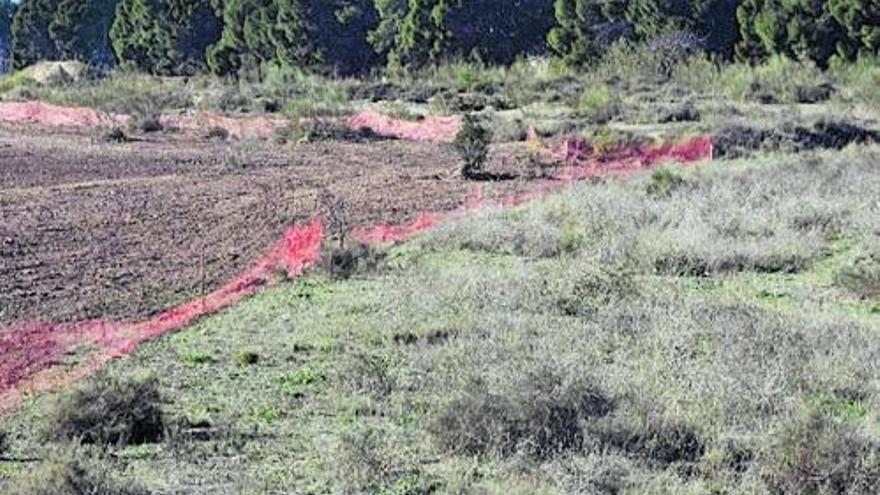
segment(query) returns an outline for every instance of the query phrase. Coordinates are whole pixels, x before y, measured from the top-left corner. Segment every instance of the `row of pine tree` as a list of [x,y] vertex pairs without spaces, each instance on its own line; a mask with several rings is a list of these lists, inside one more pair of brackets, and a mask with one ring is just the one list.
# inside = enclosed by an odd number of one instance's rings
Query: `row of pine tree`
[[357,74],[379,67],[416,68],[450,59],[473,58],[488,63],[504,64],[526,55],[551,53],[572,66],[588,65],[617,40],[650,41],[671,32],[690,33],[708,51],[721,59],[758,60],[777,54],[812,60],[824,67],[833,57],[848,59],[880,50],[880,0],[23,0],[18,6],[10,0],[0,0],[0,54],[9,53],[17,69],[41,60],[76,59],[104,67],[123,66],[161,75],[186,74],[208,71],[220,75],[234,75],[272,63],[325,72]]

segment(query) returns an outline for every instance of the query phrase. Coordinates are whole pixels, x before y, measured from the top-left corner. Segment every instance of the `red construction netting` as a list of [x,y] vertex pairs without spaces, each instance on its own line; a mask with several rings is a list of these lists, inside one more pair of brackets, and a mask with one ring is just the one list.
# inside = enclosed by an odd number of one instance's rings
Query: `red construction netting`
[[380,136],[415,141],[438,142],[453,142],[461,126],[461,119],[457,116],[444,116],[440,117],[428,116],[416,121],[411,121],[396,119],[376,112],[369,111],[360,113],[348,119],[348,125],[354,129],[366,128]]
[[[81,127],[88,128],[126,126],[132,122],[133,117],[129,115],[112,114],[85,107],[67,107],[49,104],[37,101],[27,102],[0,102],[0,121],[25,124],[33,124],[52,127]],[[209,112],[186,112],[186,113],[162,115],[158,117],[159,123],[168,128],[176,128],[187,131],[204,132],[216,128],[224,129],[230,137],[240,139],[252,138],[265,139],[273,137],[277,132],[290,126],[292,122],[286,119],[262,117],[231,117]]]
[[197,132],[202,132],[216,128],[224,129],[232,137],[238,139],[268,139],[273,137],[281,130],[290,127],[291,121],[286,119],[262,117],[231,117],[209,112],[189,112],[178,114],[167,114],[159,117],[159,123],[168,128],[177,128]]
[[[146,321],[131,323],[95,321],[64,324],[26,324],[0,332],[0,411],[7,410],[16,404],[21,392],[38,392],[65,384],[93,373],[109,360],[132,352],[139,344],[191,324],[201,317],[219,311],[252,294],[271,281],[276,271],[283,270],[292,278],[319,259],[323,240],[323,225],[320,218],[303,227],[293,227],[248,271],[215,292],[162,312]],[[53,366],[61,363],[66,355],[73,350],[89,345],[97,347],[97,352],[84,364],[64,373],[53,372]]]
[[633,146],[611,151],[598,151],[584,139],[572,138],[566,139],[553,155],[566,166],[563,171],[554,177],[559,180],[578,180],[598,176],[619,175],[653,167],[664,161],[674,161],[685,164],[712,158],[714,153],[713,142],[711,136],[706,135],[674,143],[668,143],[652,146]]
[[[0,331],[0,412],[8,411],[15,406],[23,393],[39,392],[66,385],[90,375],[102,367],[107,361],[133,352],[139,344],[190,325],[200,318],[228,307],[267,285],[279,269],[294,277],[319,259],[324,238],[322,220],[316,219],[306,226],[290,228],[278,242],[246,272],[215,292],[163,312],[145,321],[128,323],[98,321],[58,324],[29,323]],[[479,207],[487,206],[506,207],[514,206],[562,189],[572,182],[590,177],[623,174],[651,167],[669,159],[686,163],[712,158],[712,138],[704,136],[673,144],[629,148],[611,152],[598,152],[584,140],[569,139],[561,143],[559,148],[550,152],[565,163],[565,167],[553,179],[541,183],[519,194],[493,201],[487,201],[481,190],[476,191],[456,210],[448,212],[425,212],[403,225],[380,224],[352,229],[352,237],[361,242],[375,245],[392,243],[407,239],[445,222],[458,218]],[[96,349],[84,363],[73,367],[59,366],[71,352],[90,346]],[[414,137],[423,138],[430,134],[415,133]]]
[[126,115],[111,114],[84,107],[67,107],[49,104],[37,101],[30,101],[26,102],[0,102],[0,121],[15,123],[33,124],[64,127],[109,127],[127,125],[131,118]]
[[[493,205],[500,207],[513,207],[558,191],[568,186],[571,182],[593,177],[625,174],[653,167],[669,160],[687,164],[709,159],[714,155],[711,136],[701,136],[676,143],[671,143],[655,146],[633,147],[610,152],[598,152],[586,140],[571,138],[564,140],[556,151],[550,153],[566,164],[561,171],[548,180],[517,194],[496,200]],[[481,207],[492,206],[492,202],[486,200],[482,191],[475,191],[458,209],[447,212],[430,212],[422,213],[410,222],[398,225],[382,224],[358,227],[352,230],[351,237],[364,244],[379,245],[399,242],[447,221],[462,217],[466,213]]]

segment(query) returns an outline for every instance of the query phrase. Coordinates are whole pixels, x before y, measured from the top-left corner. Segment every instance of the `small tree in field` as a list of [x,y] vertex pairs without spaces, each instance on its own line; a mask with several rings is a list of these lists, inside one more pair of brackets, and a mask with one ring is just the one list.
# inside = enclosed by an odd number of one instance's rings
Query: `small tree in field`
[[468,179],[479,178],[483,171],[483,166],[488,158],[489,148],[492,138],[491,130],[482,125],[474,115],[466,115],[463,119],[462,126],[455,139],[453,146],[459,155],[463,163],[461,171],[463,176]]

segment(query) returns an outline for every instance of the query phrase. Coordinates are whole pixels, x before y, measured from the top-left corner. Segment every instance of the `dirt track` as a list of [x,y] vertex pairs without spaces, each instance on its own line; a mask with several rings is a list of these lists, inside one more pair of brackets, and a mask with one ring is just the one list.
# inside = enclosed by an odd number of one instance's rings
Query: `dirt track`
[[[476,187],[454,175],[456,158],[442,145],[387,140],[373,143],[320,143],[279,146],[270,142],[242,143],[212,142],[190,136],[154,134],[136,142],[118,144],[101,142],[94,131],[65,132],[6,125],[0,127],[0,327],[24,321],[72,321],[97,317],[121,319],[138,318],[209,291],[241,272],[294,222],[302,222],[327,208],[317,199],[323,189],[346,202],[348,226],[377,221],[405,221],[421,211],[452,209]],[[500,195],[525,187],[520,180],[492,185]],[[494,170],[505,170],[503,160],[493,165]]]

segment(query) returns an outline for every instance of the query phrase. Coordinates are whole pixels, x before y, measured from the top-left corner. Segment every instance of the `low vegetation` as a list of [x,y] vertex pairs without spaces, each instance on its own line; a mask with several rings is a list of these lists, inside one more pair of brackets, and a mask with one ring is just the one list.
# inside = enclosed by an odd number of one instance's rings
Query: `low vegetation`
[[126,481],[121,481],[109,473],[106,461],[82,461],[87,455],[80,449],[73,447],[57,449],[49,453],[48,457],[40,466],[18,480],[7,488],[10,495],[151,495],[148,490]]
[[[279,271],[273,287],[177,333],[150,342],[70,390],[25,397],[20,408],[0,421],[0,493],[22,494],[275,493],[687,495],[870,495],[880,486],[880,319],[880,176],[877,7],[860,1],[702,1],[496,0],[194,1],[101,1],[77,10],[76,2],[27,0],[15,8],[0,0],[0,45],[11,30],[15,64],[46,58],[111,57],[91,78],[43,84],[19,72],[0,78],[0,98],[90,106],[134,117],[130,126],[99,131],[107,150],[196,138],[221,153],[220,168],[241,179],[283,177],[285,195],[266,186],[273,228],[299,220],[302,211],[321,212],[328,237],[321,261],[299,279]],[[549,155],[587,142],[598,155],[648,148],[707,133],[714,139],[714,161],[691,167],[668,165],[623,177],[599,176],[519,207],[479,209],[399,246],[378,248],[359,244],[348,236],[355,221],[373,222],[392,204],[396,220],[408,204],[381,196],[418,182],[429,209],[453,206],[455,189],[432,189],[453,183],[503,195],[505,185],[557,186],[547,180],[572,160]],[[351,129],[345,118],[361,110],[374,110],[413,123],[432,115],[461,115],[461,130],[451,144],[384,142],[369,129]],[[288,119],[271,141],[243,139],[221,126],[199,129],[197,138],[163,126],[160,116],[191,111]],[[423,167],[433,153],[447,154],[462,176]],[[345,162],[389,162],[376,183]],[[248,197],[244,189],[217,202],[222,215]],[[304,157],[301,163],[271,160],[269,149]],[[498,161],[523,162],[508,175],[492,172]],[[72,36],[101,38],[88,55]],[[213,169],[193,182],[229,178]],[[308,187],[303,208],[291,193]],[[85,26],[82,14],[91,12],[101,22]]]
[[[322,270],[271,290],[176,335],[153,342],[62,400],[64,414],[49,414],[44,423],[56,426],[52,444],[78,438],[107,446],[78,454],[77,461],[102,467],[158,494],[211,483],[217,493],[311,492],[316,493],[559,493],[636,494],[693,493],[766,494],[798,493],[867,495],[879,484],[876,376],[877,297],[870,284],[877,217],[876,147],[855,144],[839,152],[814,151],[798,155],[758,154],[746,160],[723,160],[697,169],[666,169],[629,180],[605,179],[526,206],[503,211],[487,210],[382,253],[373,269],[333,278]],[[56,397],[36,397],[3,425],[16,433],[15,455],[38,456],[44,446],[34,427]],[[135,444],[134,425],[156,407],[170,420],[160,444]],[[17,487],[31,472],[5,463],[1,482]],[[128,379],[145,371],[163,377],[149,386]],[[154,385],[166,402],[150,400]]]

